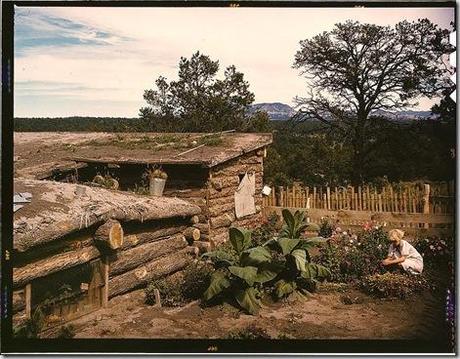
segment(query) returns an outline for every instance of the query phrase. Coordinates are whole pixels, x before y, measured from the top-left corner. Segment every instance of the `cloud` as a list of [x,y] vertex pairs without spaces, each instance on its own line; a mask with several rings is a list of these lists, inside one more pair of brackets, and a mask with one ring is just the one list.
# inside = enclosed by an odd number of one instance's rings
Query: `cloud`
[[305,94],[305,83],[297,71],[291,67],[299,41],[331,28],[334,23],[350,19],[381,24],[393,24],[404,19],[415,20],[420,17],[428,17],[445,28],[453,18],[453,9],[439,8],[374,8],[370,9],[348,8],[175,8],[67,7],[16,7],[15,24],[15,116],[36,116],[37,111],[48,111],[48,116],[89,113],[95,116],[113,116],[116,109],[116,116],[136,116],[143,103],[142,96],[144,89],[151,88],[155,79],[162,74],[171,80],[177,77],[177,64],[181,56],[189,56],[198,50],[220,61],[221,71],[232,63],[244,73],[258,102],[278,101],[292,104],[293,96]]

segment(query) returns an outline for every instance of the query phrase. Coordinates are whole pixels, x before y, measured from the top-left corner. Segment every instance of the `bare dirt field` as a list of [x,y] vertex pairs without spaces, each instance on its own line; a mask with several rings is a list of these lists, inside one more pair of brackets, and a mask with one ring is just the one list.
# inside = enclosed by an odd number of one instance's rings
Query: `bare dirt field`
[[[235,333],[251,326],[261,330],[271,339],[430,339],[443,332],[442,308],[429,292],[406,300],[383,300],[370,297],[352,289],[348,289],[344,293],[323,291],[314,294],[307,300],[299,300],[291,302],[267,303],[256,316],[246,315],[228,304],[202,308],[197,300],[185,306],[176,308],[157,307],[144,304],[144,292],[139,290],[116,298],[109,302],[109,307],[71,322],[76,334],[76,338],[182,338],[210,338],[234,338]],[[355,299],[357,304],[344,304],[343,296]],[[53,331],[49,331],[46,336],[53,336]]]

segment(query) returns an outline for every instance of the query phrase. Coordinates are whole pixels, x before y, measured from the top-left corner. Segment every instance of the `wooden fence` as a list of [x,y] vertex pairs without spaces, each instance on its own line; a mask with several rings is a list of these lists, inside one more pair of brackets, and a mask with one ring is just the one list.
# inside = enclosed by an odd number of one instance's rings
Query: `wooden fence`
[[385,226],[389,228],[403,228],[408,233],[423,233],[427,235],[451,235],[454,228],[454,220],[455,198],[453,183],[399,185],[387,186],[380,189],[368,186],[323,188],[294,186],[289,188],[273,187],[270,195],[264,197],[264,214],[276,213],[280,216],[282,208],[287,208],[293,211],[298,209],[306,210],[310,221],[319,224],[322,218],[328,217],[344,228],[351,228],[369,223]]
[[264,206],[307,208],[311,209],[344,210],[380,212],[446,214],[454,214],[455,202],[455,191],[453,182],[440,182],[429,184],[397,184],[385,186],[379,189],[373,186],[323,187],[311,187],[295,185],[291,187],[272,187],[270,195],[264,197]]

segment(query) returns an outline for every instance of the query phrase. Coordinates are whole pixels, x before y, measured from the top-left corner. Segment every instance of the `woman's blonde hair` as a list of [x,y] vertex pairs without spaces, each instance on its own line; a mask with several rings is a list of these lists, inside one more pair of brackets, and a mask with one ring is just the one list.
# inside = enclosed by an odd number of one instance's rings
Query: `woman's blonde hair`
[[405,232],[399,229],[393,229],[388,232],[390,240],[402,240],[402,239],[404,236]]

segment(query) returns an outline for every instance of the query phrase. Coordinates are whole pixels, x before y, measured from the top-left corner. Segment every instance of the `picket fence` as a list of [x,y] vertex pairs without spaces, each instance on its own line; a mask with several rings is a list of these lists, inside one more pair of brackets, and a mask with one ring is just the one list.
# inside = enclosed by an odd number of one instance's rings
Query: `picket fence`
[[452,233],[454,226],[455,194],[453,181],[445,183],[424,183],[387,185],[379,189],[373,186],[323,187],[304,187],[297,185],[288,188],[280,187],[272,187],[269,195],[264,197],[264,213],[268,215],[275,212],[279,215],[284,207],[294,211],[299,209],[307,211],[309,219],[313,222],[319,223],[324,217],[328,217],[345,227],[361,226],[366,223],[372,223],[387,226],[391,228],[404,228],[407,233],[423,232],[434,235],[446,235]]

